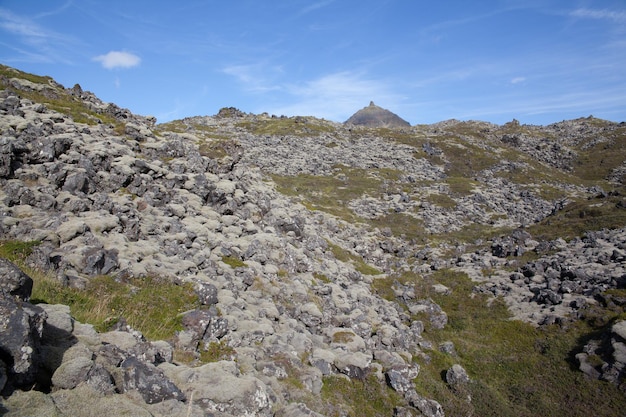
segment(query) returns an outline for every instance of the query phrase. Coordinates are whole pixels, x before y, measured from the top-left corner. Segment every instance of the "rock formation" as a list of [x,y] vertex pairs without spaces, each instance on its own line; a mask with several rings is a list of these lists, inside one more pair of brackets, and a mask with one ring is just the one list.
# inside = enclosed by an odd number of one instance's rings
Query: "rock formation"
[[358,111],[345,121],[345,125],[351,125],[371,127],[385,127],[396,128],[409,127],[411,123],[409,123],[390,111],[375,105],[372,100],[368,106]]

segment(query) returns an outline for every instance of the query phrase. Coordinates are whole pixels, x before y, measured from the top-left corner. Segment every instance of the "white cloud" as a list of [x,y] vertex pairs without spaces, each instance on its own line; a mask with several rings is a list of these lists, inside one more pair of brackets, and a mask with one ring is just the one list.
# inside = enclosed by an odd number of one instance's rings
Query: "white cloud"
[[101,62],[102,66],[107,69],[122,68],[130,68],[140,65],[141,60],[138,56],[127,52],[117,51],[111,51],[106,54],[98,56],[93,58],[94,62],[95,61]]
[[362,73],[356,72],[344,71],[326,75],[307,82],[302,85],[290,85],[284,86],[284,91],[293,97],[293,103],[288,105],[272,109],[271,112],[275,114],[296,115],[311,115],[337,121],[343,121],[356,111],[373,101],[382,106],[394,111],[399,109],[402,97],[392,92],[391,88],[384,81],[366,78]]
[[586,18],[606,20],[610,20],[614,21],[618,23],[626,23],[626,11],[617,11],[602,9],[603,10],[592,9],[580,8],[571,12],[570,15],[574,17]]
[[518,84],[523,82],[527,79],[524,77],[516,77],[512,79],[511,79],[510,83],[513,84]]

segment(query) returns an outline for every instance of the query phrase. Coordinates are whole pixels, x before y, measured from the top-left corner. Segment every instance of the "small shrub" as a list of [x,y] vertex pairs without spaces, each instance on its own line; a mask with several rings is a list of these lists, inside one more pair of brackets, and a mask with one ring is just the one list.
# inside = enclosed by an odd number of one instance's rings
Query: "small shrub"
[[223,262],[233,268],[233,269],[241,267],[245,267],[248,265],[247,264],[238,258],[231,256],[222,256],[222,262]]
[[219,341],[217,342],[210,342],[201,347],[200,352],[200,361],[204,363],[215,362],[223,360],[232,360],[236,355],[235,349],[229,346],[223,341]]

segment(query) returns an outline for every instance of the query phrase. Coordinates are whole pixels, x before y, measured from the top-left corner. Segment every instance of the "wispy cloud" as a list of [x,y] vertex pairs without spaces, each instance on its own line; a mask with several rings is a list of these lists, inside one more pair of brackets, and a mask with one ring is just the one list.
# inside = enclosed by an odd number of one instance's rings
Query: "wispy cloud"
[[8,61],[45,62],[61,62],[68,63],[67,53],[64,53],[69,47],[78,43],[76,39],[56,32],[48,29],[38,24],[28,17],[18,15],[4,8],[0,8],[0,30],[13,37],[11,44],[13,50],[18,54],[14,57],[5,57]]
[[621,11],[602,9],[601,10],[595,9],[580,8],[571,12],[570,16],[581,18],[585,18],[601,20],[607,20],[612,21],[617,23],[626,24],[626,11]]
[[103,67],[107,69],[124,68],[131,68],[137,66],[141,63],[140,57],[134,54],[126,52],[120,51],[111,51],[106,54],[97,56],[92,59],[101,63]]
[[512,84],[518,84],[523,82],[527,80],[526,79],[525,77],[515,77],[509,82]]
[[265,63],[250,64],[230,65],[222,68],[220,71],[235,78],[239,83],[243,84],[245,89],[250,92],[261,93],[279,89],[279,87],[273,83],[274,78],[283,73],[282,67],[275,65],[269,65]]
[[334,0],[322,0],[324,1],[319,1],[315,2],[300,10],[297,14],[297,16],[301,16],[307,14],[316,10],[324,7],[334,2]]
[[390,108],[398,108],[402,99],[400,95],[393,92],[389,84],[384,81],[370,78],[359,72],[344,71],[325,75],[307,82],[302,85],[284,85],[284,90],[291,99],[292,103],[287,105],[270,109],[274,114],[297,115],[311,115],[337,121],[342,121],[346,119],[357,110],[367,105],[372,100],[381,105]]

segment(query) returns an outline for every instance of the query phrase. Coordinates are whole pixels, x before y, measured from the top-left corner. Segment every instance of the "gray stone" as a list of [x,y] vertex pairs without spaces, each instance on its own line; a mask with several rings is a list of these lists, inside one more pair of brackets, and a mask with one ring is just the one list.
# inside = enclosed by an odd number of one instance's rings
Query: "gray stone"
[[120,366],[123,371],[123,391],[136,390],[139,392],[146,403],[151,404],[170,399],[181,401],[185,401],[185,396],[183,392],[157,368],[153,365],[144,363],[133,357],[129,357],[122,362]]
[[11,391],[16,388],[31,388],[35,382],[37,373],[42,362],[40,351],[41,340],[46,314],[41,308],[11,297],[0,297],[0,348],[11,362],[7,364],[7,382],[4,389]]
[[463,367],[458,364],[454,364],[446,373],[446,382],[450,385],[454,387],[461,385],[465,385],[465,384],[469,383],[470,379],[467,373]]
[[612,332],[619,336],[622,340],[626,341],[626,320],[622,320],[615,323],[612,327]]
[[413,384],[411,380],[404,375],[400,370],[395,369],[391,369],[385,373],[386,380],[388,385],[396,391],[400,393],[405,393],[411,390],[415,389]]
[[93,365],[93,361],[87,357],[79,357],[63,362],[55,372],[52,377],[52,383],[55,388],[60,389],[69,389],[74,388],[88,379],[87,377]]
[[33,284],[33,280],[14,264],[8,260],[0,257],[0,291],[4,293],[9,294],[23,301],[28,301],[31,295]]

